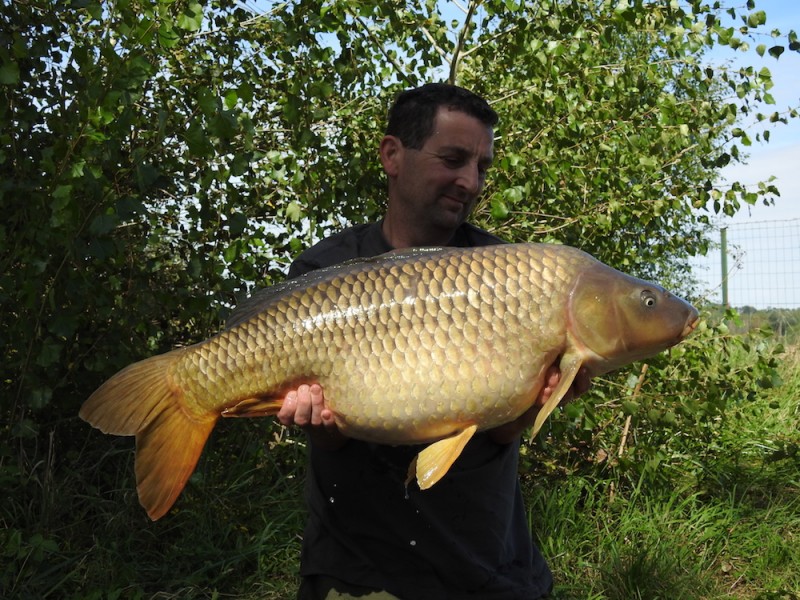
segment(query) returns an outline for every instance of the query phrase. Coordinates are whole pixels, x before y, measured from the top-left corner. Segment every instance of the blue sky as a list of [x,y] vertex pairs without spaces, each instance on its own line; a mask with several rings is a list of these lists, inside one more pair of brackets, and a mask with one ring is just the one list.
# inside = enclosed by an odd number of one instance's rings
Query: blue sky
[[[772,176],[777,177],[775,182],[781,193],[774,206],[758,206],[742,211],[734,217],[725,221],[735,223],[757,220],[782,220],[800,218],[800,178],[797,173],[800,168],[800,118],[790,120],[789,125],[777,124],[771,128],[769,143],[754,142],[748,150],[750,155],[746,165],[736,165],[722,175],[737,179],[743,183],[753,185]],[[733,52],[728,49],[722,49],[710,56],[711,60],[726,59],[737,57],[741,62],[769,68],[772,74],[774,86],[771,92],[777,102],[774,106],[764,107],[766,115],[776,110],[784,111],[791,107],[800,107],[800,55],[788,50],[777,60],[767,55],[763,58],[759,57],[753,48],[746,54]],[[800,3],[793,0],[766,0],[757,3],[756,8],[767,12],[767,30],[778,29],[785,33],[791,29],[800,32]],[[768,36],[763,42],[771,46],[771,40]],[[786,46],[784,38],[776,42]]]
[[[727,279],[729,303],[735,307],[752,306],[759,308],[800,308],[800,118],[790,119],[789,125],[777,124],[770,127],[769,143],[755,142],[748,150],[747,163],[733,166],[722,172],[723,177],[752,186],[773,176],[780,193],[773,206],[746,206],[734,216],[717,219],[719,225],[728,227],[729,258]],[[759,57],[753,47],[747,55],[723,48],[711,54],[708,59],[715,62],[735,58],[739,63],[769,68],[775,85],[771,92],[777,103],[773,106],[765,106],[762,111],[766,114],[800,107],[800,55],[787,50],[778,60],[768,56]],[[764,0],[757,3],[756,8],[767,12],[767,31],[778,29],[785,34],[792,29],[800,33],[800,4],[794,0]],[[695,262],[694,271],[711,301],[720,302],[722,274],[720,253],[714,250],[710,255]],[[773,42],[768,36],[759,42],[769,45],[776,43],[786,46],[785,37]]]

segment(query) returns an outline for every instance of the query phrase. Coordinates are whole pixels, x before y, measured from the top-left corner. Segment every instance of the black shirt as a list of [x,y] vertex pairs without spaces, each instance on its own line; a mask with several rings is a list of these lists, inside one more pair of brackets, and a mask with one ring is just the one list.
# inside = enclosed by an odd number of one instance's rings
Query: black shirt
[[[484,432],[476,434],[442,480],[423,492],[414,483],[404,486],[408,466],[421,447],[380,445],[350,439],[340,450],[326,451],[311,446],[306,488],[309,517],[304,534],[301,564],[301,576],[326,575],[354,584],[385,590],[405,600],[531,600],[543,597],[552,589],[552,576],[546,563],[531,539],[518,478],[519,438],[511,444],[497,444]],[[301,254],[291,265],[289,277],[359,257],[372,257],[392,249],[383,236],[380,222],[353,227],[327,238]],[[457,230],[449,245],[464,247],[504,243],[497,237],[466,223]]]

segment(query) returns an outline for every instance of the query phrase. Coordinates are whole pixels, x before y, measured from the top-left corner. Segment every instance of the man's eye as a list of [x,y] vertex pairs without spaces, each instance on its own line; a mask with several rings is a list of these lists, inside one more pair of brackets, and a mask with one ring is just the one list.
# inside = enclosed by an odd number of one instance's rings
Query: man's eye
[[453,157],[445,156],[441,158],[445,165],[451,168],[458,168],[464,165],[464,161],[461,157]]

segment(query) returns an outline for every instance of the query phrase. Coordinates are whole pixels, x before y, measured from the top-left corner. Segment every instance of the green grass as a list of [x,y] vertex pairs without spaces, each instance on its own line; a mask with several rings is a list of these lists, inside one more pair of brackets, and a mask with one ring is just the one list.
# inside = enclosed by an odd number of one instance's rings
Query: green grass
[[[136,499],[130,440],[94,436],[97,446],[109,448],[98,462],[92,446],[66,460],[51,461],[62,466],[50,475],[43,460],[24,489],[28,493],[11,496],[15,503],[2,506],[3,526],[0,539],[0,598],[160,598],[188,598],[247,597],[259,590],[257,597],[267,600],[286,598],[297,585],[299,538],[303,525],[302,484],[293,465],[303,459],[304,451],[296,444],[274,443],[275,427],[265,421],[223,423],[210,441],[200,465],[173,511],[156,523],[149,520]],[[36,494],[41,497],[26,504],[25,499]]]
[[[136,501],[130,441],[90,433],[76,420],[56,425],[64,433],[87,436],[85,444],[64,451],[54,442],[43,456],[2,456],[0,476],[6,497],[0,507],[0,598],[207,599],[281,600],[293,598],[296,588],[303,515],[302,492],[303,437],[278,439],[281,430],[265,420],[223,422],[212,437],[195,475],[172,512],[156,523],[150,522]],[[717,600],[800,600],[800,355],[795,351],[783,360],[784,385],[730,410],[710,445],[685,454],[685,463],[671,461],[668,482],[644,468],[636,479],[606,462],[577,469],[523,479],[533,528],[556,576],[555,600]]]
[[667,599],[800,599],[800,403],[800,367],[796,353],[788,357],[783,367],[785,384],[743,408],[721,428],[715,454],[697,477],[695,467],[687,470],[684,486],[671,490],[649,484],[645,476],[634,487],[598,473],[568,477],[548,487],[529,482],[530,515],[545,555],[549,557],[557,580],[556,599],[650,600]]

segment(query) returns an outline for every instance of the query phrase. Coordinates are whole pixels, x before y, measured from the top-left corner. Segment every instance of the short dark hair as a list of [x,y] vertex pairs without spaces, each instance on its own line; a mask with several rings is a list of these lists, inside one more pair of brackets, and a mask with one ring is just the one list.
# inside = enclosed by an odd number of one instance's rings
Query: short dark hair
[[397,137],[407,148],[420,149],[433,133],[434,121],[439,108],[443,106],[451,110],[463,112],[478,119],[488,127],[493,127],[498,121],[498,116],[485,99],[470,91],[458,86],[442,83],[429,83],[418,87],[401,92],[390,109],[387,127],[385,133]]

